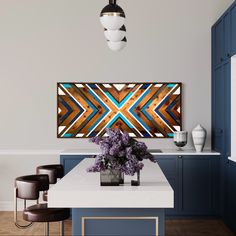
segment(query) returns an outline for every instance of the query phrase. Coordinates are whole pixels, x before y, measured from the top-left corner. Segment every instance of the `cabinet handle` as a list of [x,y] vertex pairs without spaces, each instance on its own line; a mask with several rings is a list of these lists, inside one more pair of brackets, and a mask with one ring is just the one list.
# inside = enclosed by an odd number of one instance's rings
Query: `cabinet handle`
[[230,58],[231,57],[230,53],[227,53],[227,57]]
[[184,156],[178,156],[178,158],[182,158]]

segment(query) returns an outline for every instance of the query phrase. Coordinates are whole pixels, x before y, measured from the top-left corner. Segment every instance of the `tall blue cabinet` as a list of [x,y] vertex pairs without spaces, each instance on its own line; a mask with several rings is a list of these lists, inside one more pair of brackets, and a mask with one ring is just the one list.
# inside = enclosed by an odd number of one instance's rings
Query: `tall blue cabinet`
[[236,163],[228,160],[228,158],[231,154],[231,111],[230,113],[231,105],[231,57],[236,54],[236,2],[234,2],[213,26],[212,29],[212,145],[213,149],[221,153],[220,166],[220,212],[222,217],[232,230],[236,231],[236,209],[235,205],[236,199]]

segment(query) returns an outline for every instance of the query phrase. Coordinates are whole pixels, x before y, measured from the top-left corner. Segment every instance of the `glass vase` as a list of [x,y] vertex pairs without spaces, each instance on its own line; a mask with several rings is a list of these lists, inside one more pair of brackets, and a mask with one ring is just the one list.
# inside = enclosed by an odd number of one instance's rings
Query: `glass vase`
[[108,169],[107,170],[101,171],[100,174],[100,185],[103,186],[119,186],[119,185],[124,183],[124,178],[121,177],[124,177],[123,172],[122,174],[120,170],[116,170]]

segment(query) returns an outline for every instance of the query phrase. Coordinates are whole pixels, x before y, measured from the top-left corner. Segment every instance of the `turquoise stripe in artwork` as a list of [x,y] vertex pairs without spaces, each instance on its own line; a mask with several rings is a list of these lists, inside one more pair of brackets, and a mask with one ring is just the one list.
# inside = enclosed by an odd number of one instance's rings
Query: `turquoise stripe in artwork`
[[120,109],[126,102],[131,96],[132,98],[133,93],[131,91],[120,103],[118,102],[117,101],[109,92],[106,92],[106,94],[113,103]]
[[142,109],[142,113],[143,112],[146,117],[147,115],[147,117],[150,121],[154,119],[146,112],[147,107],[154,101],[150,100]]
[[63,137],[72,137],[72,134],[66,133],[68,134],[64,134]]
[[121,118],[128,126],[128,127],[132,129],[133,128],[134,128],[132,124],[120,113],[119,113],[108,123],[107,127],[110,128],[113,123],[119,118]]
[[71,88],[72,87],[71,84],[64,84],[62,85],[66,88]]
[[167,87],[169,88],[173,88],[176,84],[168,84]]

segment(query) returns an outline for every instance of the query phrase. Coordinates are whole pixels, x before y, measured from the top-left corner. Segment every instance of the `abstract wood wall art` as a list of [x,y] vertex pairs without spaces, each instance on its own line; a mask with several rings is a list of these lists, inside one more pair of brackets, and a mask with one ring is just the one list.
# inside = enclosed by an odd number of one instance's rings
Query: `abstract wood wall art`
[[106,128],[118,128],[129,133],[131,137],[142,138],[173,138],[173,131],[178,131],[182,129],[181,114],[181,83],[100,83],[57,83],[58,120],[58,138],[90,138],[96,136],[104,136]]

